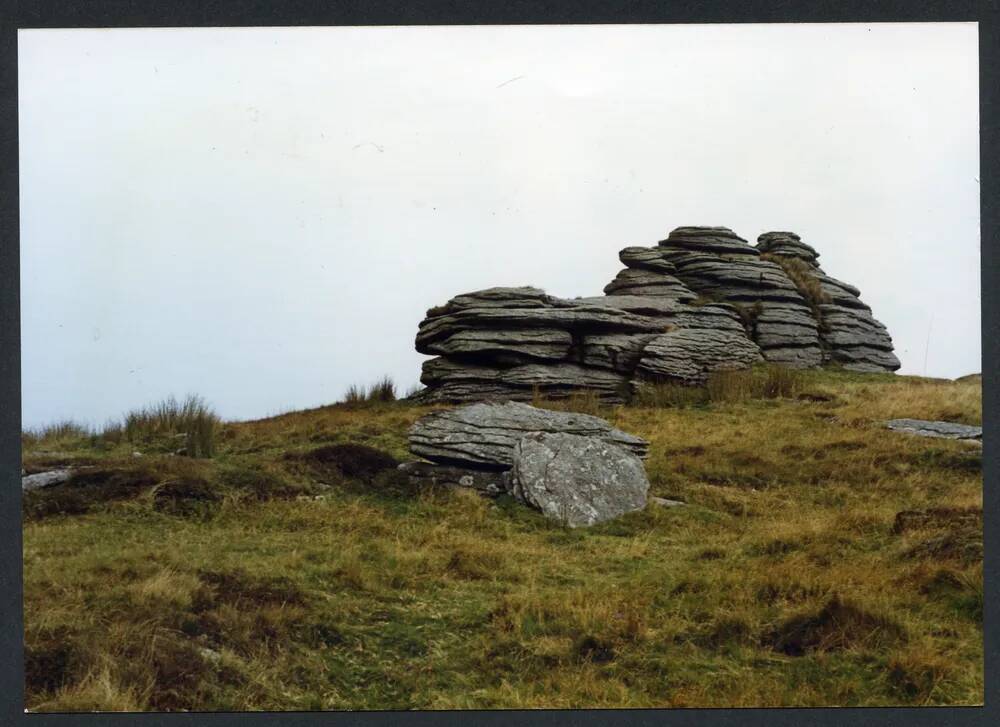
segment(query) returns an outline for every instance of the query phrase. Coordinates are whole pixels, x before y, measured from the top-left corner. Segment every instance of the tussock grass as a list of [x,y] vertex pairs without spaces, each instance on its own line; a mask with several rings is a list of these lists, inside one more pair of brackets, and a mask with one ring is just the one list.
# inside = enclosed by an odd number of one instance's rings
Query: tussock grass
[[348,388],[340,404],[353,408],[375,404],[383,404],[397,401],[397,390],[394,382],[388,374],[369,386],[352,384]]
[[[974,550],[923,546],[942,537],[961,544],[981,536],[981,451],[966,443],[903,436],[880,425],[897,415],[980,422],[979,383],[835,372],[798,372],[801,394],[764,397],[725,396],[690,406],[600,406],[600,416],[649,440],[650,495],[684,500],[685,508],[649,508],[595,528],[569,530],[506,498],[490,501],[465,491],[407,491],[378,485],[389,469],[355,478],[310,459],[310,453],[334,445],[361,445],[398,460],[406,459],[406,429],[434,407],[403,405],[352,409],[337,405],[257,421],[222,424],[213,460],[149,455],[134,462],[122,448],[69,451],[106,474],[69,491],[90,492],[120,471],[120,497],[92,501],[84,511],[28,518],[24,530],[26,696],[28,709],[251,710],[886,705],[974,704],[983,702],[982,559]],[[200,483],[218,496],[209,513],[166,510],[156,500],[169,481]],[[28,447],[27,468],[53,456]],[[152,482],[128,487],[144,471]]]

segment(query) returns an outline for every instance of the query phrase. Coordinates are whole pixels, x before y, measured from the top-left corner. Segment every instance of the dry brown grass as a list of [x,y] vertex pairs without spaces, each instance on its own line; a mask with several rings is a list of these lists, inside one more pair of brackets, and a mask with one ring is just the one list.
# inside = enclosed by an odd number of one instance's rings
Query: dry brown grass
[[[93,507],[86,514],[49,516],[27,522],[23,533],[29,709],[349,709],[964,704],[983,702],[982,561],[918,546],[929,539],[977,534],[969,518],[931,517],[894,532],[898,512],[982,508],[981,450],[969,444],[904,436],[881,427],[885,418],[908,416],[980,421],[979,384],[853,374],[802,372],[801,396],[708,401],[686,407],[591,405],[616,426],[649,439],[651,494],[685,500],[687,507],[648,509],[587,530],[567,530],[504,498],[492,502],[469,492],[409,492],[363,487],[304,466],[308,452],[330,445],[359,443],[403,460],[406,428],[430,408],[396,404],[352,410],[336,406],[223,426],[215,460],[186,463],[189,470],[158,471],[176,458],[149,458],[156,478],[198,476],[223,497],[207,518],[156,510],[149,489]],[[796,631],[802,655],[789,655],[768,638]],[[85,453],[112,469],[126,462],[104,451]],[[272,490],[313,493],[308,500],[256,495]]]

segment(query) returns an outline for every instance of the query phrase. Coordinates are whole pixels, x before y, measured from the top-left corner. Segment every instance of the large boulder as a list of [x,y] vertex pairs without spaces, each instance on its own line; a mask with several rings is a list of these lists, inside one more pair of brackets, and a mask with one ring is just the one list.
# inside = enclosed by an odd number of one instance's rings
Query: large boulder
[[599,437],[564,433],[537,432],[523,436],[514,447],[511,481],[512,495],[541,511],[545,516],[572,527],[593,525],[645,507],[649,485],[641,460],[628,450]]
[[513,452],[517,443],[525,434],[534,432],[565,433],[594,437],[632,452],[637,456],[645,457],[649,444],[643,439],[616,429],[604,420],[594,416],[573,412],[551,411],[516,402],[497,403],[482,402],[429,414],[417,420],[409,430],[409,446],[412,453],[435,462],[454,466],[504,470],[513,466]]

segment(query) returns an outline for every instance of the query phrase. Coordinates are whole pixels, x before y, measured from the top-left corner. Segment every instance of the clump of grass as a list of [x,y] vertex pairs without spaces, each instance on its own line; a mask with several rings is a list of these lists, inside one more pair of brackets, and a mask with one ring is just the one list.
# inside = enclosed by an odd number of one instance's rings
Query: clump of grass
[[94,434],[91,428],[72,420],[64,420],[43,427],[24,430],[21,435],[22,447],[28,447],[37,446],[42,444],[51,445],[58,442],[89,440]]
[[131,411],[124,416],[122,428],[124,437],[128,442],[135,444],[143,443],[150,444],[169,438],[184,439],[184,455],[197,458],[211,458],[215,451],[215,439],[221,423],[219,418],[199,395],[187,395],[182,403],[172,396],[155,404]]
[[752,397],[754,393],[754,379],[753,372],[749,370],[721,370],[710,373],[706,385],[708,399],[713,402],[735,402],[744,401]]
[[370,386],[353,384],[348,387],[343,399],[339,403],[350,408],[355,408],[373,404],[388,403],[397,401],[397,388],[392,378],[386,375]]
[[756,396],[767,399],[782,398],[793,398],[803,391],[805,384],[803,375],[800,370],[784,366],[771,365],[764,368],[764,373],[759,382],[759,389],[755,392]]
[[656,383],[644,383],[636,387],[631,403],[636,406],[654,408],[687,408],[705,405],[709,399],[707,389],[700,387],[687,386],[670,382],[658,382]]
[[389,402],[396,401],[397,397],[395,384],[390,376],[386,375],[369,388],[367,399],[372,402]]

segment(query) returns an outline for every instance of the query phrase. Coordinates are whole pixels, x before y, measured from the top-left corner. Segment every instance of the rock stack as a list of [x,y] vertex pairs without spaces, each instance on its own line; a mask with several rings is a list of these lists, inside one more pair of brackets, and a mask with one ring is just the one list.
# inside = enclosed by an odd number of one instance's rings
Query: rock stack
[[893,371],[899,367],[888,333],[859,299],[857,289],[827,276],[817,265],[818,253],[792,233],[772,232],[761,235],[756,248],[725,227],[679,227],[654,247],[626,247],[618,255],[625,268],[604,288],[605,296],[561,299],[533,287],[495,288],[463,294],[427,311],[416,336],[416,350],[436,357],[424,363],[421,380],[427,387],[422,396],[425,401],[530,400],[536,392],[554,398],[585,389],[610,402],[624,402],[646,383],[663,381],[701,386],[713,371],[746,368],[759,361],[800,368],[832,363],[859,371]]
[[802,242],[799,236],[790,232],[767,232],[758,237],[757,250],[779,263],[811,300],[813,313],[817,320],[821,346],[823,350],[823,363],[839,364],[850,370],[873,372],[898,370],[900,362],[893,352],[892,340],[885,326],[873,317],[870,307],[860,300],[860,291],[853,286],[828,276],[818,265],[819,254],[810,246]]
[[429,460],[404,463],[399,468],[418,486],[426,483],[471,488],[487,496],[507,494],[570,526],[591,525],[645,507],[649,484],[641,460],[647,455],[648,442],[614,428],[603,419],[573,412],[550,411],[515,402],[497,403],[478,403],[427,415],[416,421],[409,431],[410,452]]

